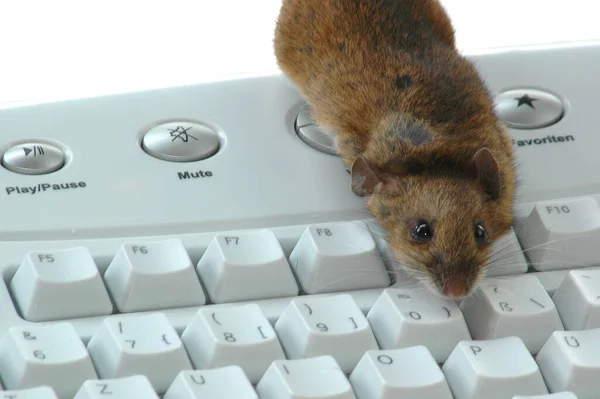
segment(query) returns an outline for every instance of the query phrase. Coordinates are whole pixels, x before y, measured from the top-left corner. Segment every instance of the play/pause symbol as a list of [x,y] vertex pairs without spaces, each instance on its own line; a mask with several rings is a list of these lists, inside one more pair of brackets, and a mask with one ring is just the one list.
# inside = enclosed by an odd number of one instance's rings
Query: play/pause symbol
[[35,146],[29,147],[23,147],[23,150],[25,154],[25,156],[29,156],[31,153],[33,156],[44,155],[44,149],[42,146],[36,145]]

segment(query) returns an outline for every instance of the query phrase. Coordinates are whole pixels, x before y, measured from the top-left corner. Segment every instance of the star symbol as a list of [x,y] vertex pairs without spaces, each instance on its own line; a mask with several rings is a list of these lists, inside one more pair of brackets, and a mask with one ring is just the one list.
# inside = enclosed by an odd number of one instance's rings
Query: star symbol
[[534,104],[533,106],[533,101],[537,101],[537,99],[529,97],[529,96],[530,95],[526,94],[519,98],[515,98],[518,102],[517,108],[524,104],[528,105],[529,106],[534,109],[535,109]]

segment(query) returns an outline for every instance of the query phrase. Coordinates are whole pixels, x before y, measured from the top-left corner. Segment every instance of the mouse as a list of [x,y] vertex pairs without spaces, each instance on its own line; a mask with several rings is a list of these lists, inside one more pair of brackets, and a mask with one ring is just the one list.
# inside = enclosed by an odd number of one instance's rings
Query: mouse
[[282,0],[274,31],[273,44],[277,65],[308,105],[315,123],[332,139],[339,156],[350,172],[349,184],[353,193],[361,198],[385,233],[387,242],[395,259],[394,267],[405,271],[435,295],[456,300],[473,295],[492,266],[490,260],[495,242],[511,231],[514,222],[517,169],[511,137],[504,123],[497,117],[491,92],[474,63],[463,56],[457,47],[455,29],[447,11],[438,0]]

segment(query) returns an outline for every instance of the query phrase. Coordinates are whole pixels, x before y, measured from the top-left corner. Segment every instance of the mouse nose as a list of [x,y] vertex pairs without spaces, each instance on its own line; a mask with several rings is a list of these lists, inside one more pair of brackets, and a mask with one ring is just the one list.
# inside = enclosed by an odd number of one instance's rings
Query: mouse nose
[[454,298],[461,298],[466,295],[467,290],[465,285],[461,278],[455,275],[449,277],[444,281],[443,288],[443,295]]

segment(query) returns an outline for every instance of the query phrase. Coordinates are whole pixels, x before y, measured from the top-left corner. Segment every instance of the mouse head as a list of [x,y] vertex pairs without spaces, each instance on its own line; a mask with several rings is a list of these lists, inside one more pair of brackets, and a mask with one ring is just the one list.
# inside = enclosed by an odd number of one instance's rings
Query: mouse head
[[416,278],[434,293],[448,298],[457,299],[470,295],[476,289],[484,274],[493,243],[510,229],[512,222],[510,198],[503,185],[503,179],[498,163],[490,150],[481,147],[471,155],[463,158],[465,163],[456,162],[456,156],[440,151],[432,157],[435,151],[422,154],[422,162],[406,159],[402,161],[392,161],[380,166],[360,155],[353,163],[351,170],[353,192],[359,196],[368,197],[368,203],[377,220],[387,232],[389,244],[400,266]]

